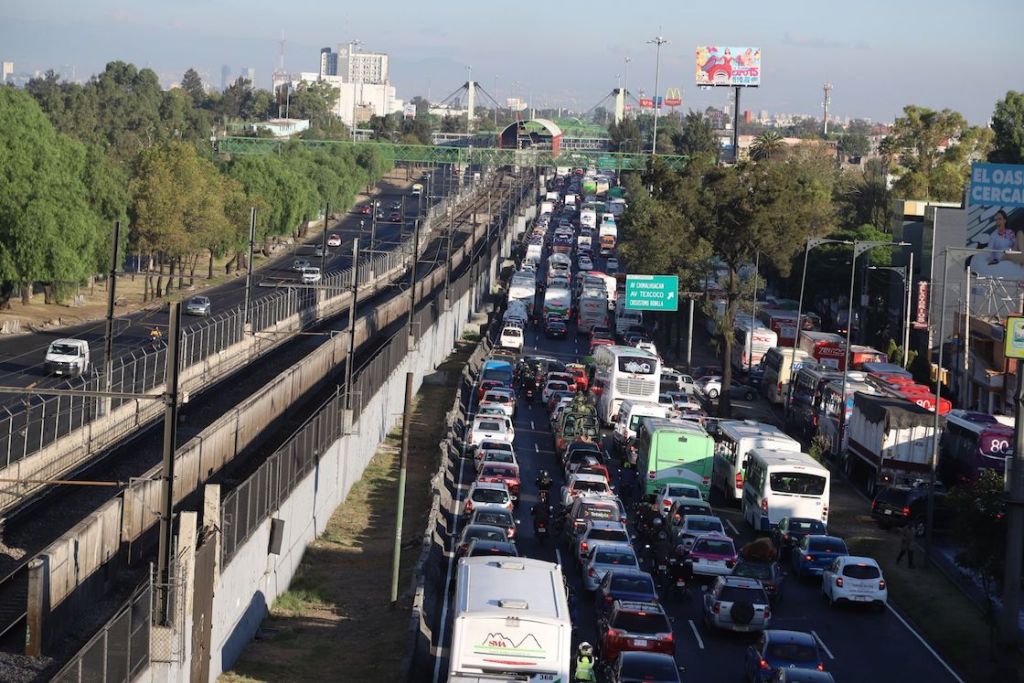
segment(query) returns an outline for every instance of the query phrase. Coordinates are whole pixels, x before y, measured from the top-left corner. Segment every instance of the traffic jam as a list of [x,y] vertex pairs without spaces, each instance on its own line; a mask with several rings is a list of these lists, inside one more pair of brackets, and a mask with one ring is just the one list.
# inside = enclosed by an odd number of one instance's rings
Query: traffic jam
[[[618,258],[618,224],[628,201],[613,175],[566,167],[549,177],[538,217],[523,235],[492,349],[476,376],[462,442],[460,515],[451,536],[441,643],[434,679],[454,681],[770,681],[961,680],[888,601],[886,578],[875,558],[850,554],[845,539],[829,532],[832,479],[840,475],[805,452],[812,424],[825,433],[845,405],[856,452],[832,438],[846,476],[871,482],[872,511],[879,523],[916,529],[920,454],[908,437],[932,429],[932,408],[903,370],[862,349],[844,395],[830,334],[801,335],[800,349],[785,339],[786,326],[738,324],[739,368],[750,371],[758,363],[760,383],[722,387],[720,373],[683,373],[666,366],[651,335],[652,321],[625,306],[625,270]],[[749,419],[713,419],[715,400],[727,390],[737,402],[775,403],[791,394],[796,405],[784,427]]]

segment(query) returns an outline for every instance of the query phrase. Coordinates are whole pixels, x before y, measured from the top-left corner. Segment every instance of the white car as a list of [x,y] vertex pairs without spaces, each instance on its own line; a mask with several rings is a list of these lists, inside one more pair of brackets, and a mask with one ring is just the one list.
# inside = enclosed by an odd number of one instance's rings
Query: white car
[[292,266],[292,270],[297,272],[301,272],[306,268],[310,267],[310,263],[308,259],[304,258],[297,258],[293,260]]
[[611,545],[597,544],[591,548],[583,564],[582,578],[585,589],[589,591],[595,591],[608,571],[625,572],[640,572],[639,562],[632,548],[618,544]]
[[523,328],[519,325],[506,325],[502,330],[499,339],[499,347],[521,352],[523,350],[524,342]]
[[479,404],[481,410],[486,407],[498,407],[506,416],[514,418],[516,409],[516,400],[512,390],[496,389],[492,389],[485,392]]
[[557,380],[552,380],[545,383],[541,398],[544,403],[547,403],[551,397],[551,394],[556,391],[569,391],[569,386],[565,381]]
[[328,247],[340,247],[342,244],[342,238],[340,234],[332,233],[328,235],[327,243]]
[[505,510],[512,514],[513,510],[513,503],[511,495],[505,483],[487,482],[473,482],[467,494],[462,513],[467,516],[478,510],[486,509]]
[[606,261],[606,273],[613,274],[617,272],[619,268],[619,263],[617,258],[613,257],[609,257]]
[[469,432],[468,445],[473,448],[485,440],[498,441],[503,441],[509,444],[514,443],[514,432],[511,428],[511,421],[507,417],[495,415],[479,415],[474,418]]
[[561,500],[565,508],[570,507],[574,499],[580,495],[597,496],[610,496],[614,495],[604,476],[597,474],[573,474],[561,489]]
[[479,468],[481,462],[488,452],[501,453],[508,457],[516,458],[516,454],[511,443],[486,440],[478,444],[473,456],[477,466]]
[[507,451],[488,449],[487,450],[481,449],[478,453],[475,463],[476,467],[478,473],[486,464],[493,463],[509,464],[518,467],[519,463],[514,453]]
[[588,256],[584,255],[578,256],[578,270],[583,271],[589,271],[593,270],[594,266],[592,259]]
[[320,282],[322,278],[320,269],[316,267],[308,267],[302,269],[300,272],[300,279],[303,284],[314,284]]
[[714,583],[704,594],[703,615],[705,624],[709,630],[722,629],[744,632],[763,631],[770,625],[771,613],[770,602],[760,582],[753,579],[729,576],[719,576]]
[[712,399],[716,399],[721,392],[722,386],[722,377],[717,375],[702,378],[697,382],[697,386],[704,395]]
[[822,591],[832,607],[840,601],[871,604],[883,609],[887,602],[887,586],[878,563],[873,559],[867,557],[851,556],[842,556],[835,559],[822,573]]
[[668,514],[674,502],[679,499],[684,498],[689,498],[699,500],[704,500],[700,490],[697,486],[690,484],[671,483],[665,485],[657,492],[653,508],[654,511],[664,516]]

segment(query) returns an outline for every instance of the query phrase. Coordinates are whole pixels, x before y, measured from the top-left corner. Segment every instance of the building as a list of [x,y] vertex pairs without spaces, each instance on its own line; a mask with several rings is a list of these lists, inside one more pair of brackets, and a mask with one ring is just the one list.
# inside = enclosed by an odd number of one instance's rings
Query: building
[[255,87],[255,69],[252,67],[241,67],[239,71],[239,76],[244,78],[250,82]]
[[4,61],[0,67],[0,82],[7,83],[9,78],[13,77],[14,73],[14,63],[10,61]]
[[231,84],[231,72],[230,68],[227,64],[223,64],[221,68],[220,83],[220,88],[222,92],[226,90]]
[[339,76],[344,82],[374,84],[389,84],[389,56],[385,53],[377,53],[361,52],[357,50],[358,42],[354,41],[345,46],[340,46],[337,52],[332,51],[329,47],[322,48],[320,54],[320,62],[319,73],[321,77],[332,76]]
[[338,53],[333,51],[328,47],[321,48],[320,56],[319,77],[334,76],[338,76]]

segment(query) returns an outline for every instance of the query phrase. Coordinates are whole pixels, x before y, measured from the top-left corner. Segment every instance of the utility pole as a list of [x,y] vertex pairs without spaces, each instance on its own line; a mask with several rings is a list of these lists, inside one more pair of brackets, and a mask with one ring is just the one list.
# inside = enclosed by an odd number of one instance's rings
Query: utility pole
[[104,389],[109,392],[112,384],[112,364],[113,354],[112,350],[114,331],[114,311],[116,299],[116,288],[117,272],[119,261],[120,230],[121,228],[120,221],[115,221],[113,233],[113,243],[110,269],[108,275],[108,284],[107,311],[105,331],[105,348],[104,352],[105,372],[105,378]]
[[824,95],[823,104],[823,134],[826,138],[828,134],[828,115],[831,96],[831,92],[833,88],[832,84],[825,82],[823,86]]
[[408,318],[408,331],[409,341],[408,348],[411,350],[415,345],[414,323],[416,302],[416,292],[419,250],[420,236],[420,225],[418,217],[414,225],[414,245],[410,268],[410,304]]
[[654,112],[653,138],[652,143],[651,154],[656,155],[658,120],[660,110],[659,91],[660,65],[660,49],[663,44],[670,42],[659,35],[653,39],[646,42],[656,45],[656,70],[655,91],[653,96]]
[[406,481],[409,450],[409,439],[411,428],[414,372],[407,372],[406,377],[400,458],[400,464],[397,501],[396,526],[393,549],[391,587],[391,607],[395,608],[398,598],[398,588],[400,568],[402,531],[403,527]]
[[250,322],[250,306],[252,275],[256,219],[256,206],[250,208],[250,223],[248,249],[247,264],[247,271],[244,297],[243,326],[243,335],[246,327]]
[[324,226],[321,249],[321,265],[320,263],[321,278],[326,280],[326,263],[328,246],[327,242],[328,238],[329,218],[330,214],[329,209],[329,201],[325,205]]
[[451,256],[452,238],[454,227],[454,219],[455,207],[454,196],[450,203],[448,232],[447,236],[446,255],[445,287],[444,290],[444,310],[448,310],[450,305],[450,292],[451,266]]
[[739,160],[739,148],[738,144],[739,134],[739,117],[741,86],[734,86],[734,103],[733,126],[733,140],[734,164],[738,164]]
[[[1017,360],[1017,388],[1015,394],[1016,411],[1015,416],[1015,451],[1007,463],[1008,484],[1006,500],[1007,508],[1007,544],[1003,588],[1003,607],[999,621],[999,631],[1001,639],[1006,646],[1015,646],[1018,641],[1022,562],[1024,535],[1024,381],[1021,376],[1024,371],[1024,361]],[[1015,653],[1017,647],[1005,647],[1004,652]]]
[[175,462],[179,400],[180,359],[179,344],[181,316],[181,302],[170,302],[169,320],[165,364],[165,388],[164,401],[165,405],[161,481],[161,512],[159,529],[158,582],[160,586],[159,623],[167,624],[171,621],[170,604],[171,579],[170,574],[171,555],[173,543],[173,521]]
[[352,408],[352,397],[353,393],[352,382],[352,376],[354,360],[356,315],[358,292],[359,266],[359,236],[353,239],[352,252],[352,270],[351,297],[349,313],[349,347],[346,362],[346,376],[345,380],[346,394],[345,409],[350,412]]

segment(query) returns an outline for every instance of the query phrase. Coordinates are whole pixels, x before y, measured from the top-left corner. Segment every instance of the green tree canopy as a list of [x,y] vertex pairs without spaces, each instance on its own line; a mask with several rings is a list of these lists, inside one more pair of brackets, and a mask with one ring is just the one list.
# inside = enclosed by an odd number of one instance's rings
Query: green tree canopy
[[699,112],[691,110],[684,117],[681,130],[673,138],[676,150],[680,154],[690,156],[705,155],[713,161],[717,161],[720,148],[719,142],[715,135],[711,123]]
[[1024,164],[1024,93],[1013,91],[1008,91],[1004,99],[997,101],[991,124],[993,135],[993,146],[988,160],[995,163]]

